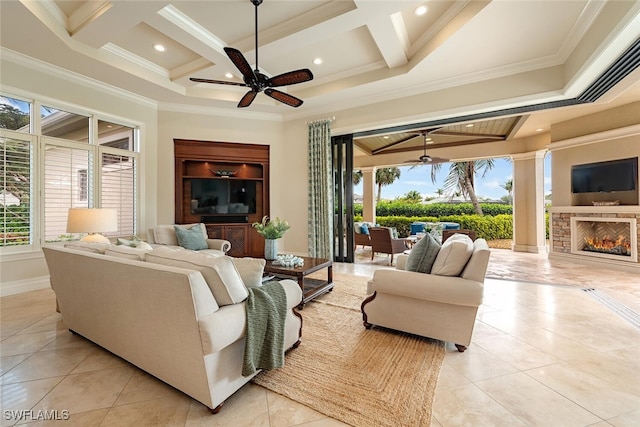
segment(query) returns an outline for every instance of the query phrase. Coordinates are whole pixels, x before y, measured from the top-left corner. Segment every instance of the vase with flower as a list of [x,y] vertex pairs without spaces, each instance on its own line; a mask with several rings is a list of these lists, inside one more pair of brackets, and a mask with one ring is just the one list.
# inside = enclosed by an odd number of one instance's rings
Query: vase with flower
[[260,235],[262,235],[265,239],[265,259],[269,260],[273,260],[277,258],[277,239],[280,239],[290,227],[287,221],[279,218],[271,219],[267,216],[264,216],[261,222],[254,222],[252,225]]

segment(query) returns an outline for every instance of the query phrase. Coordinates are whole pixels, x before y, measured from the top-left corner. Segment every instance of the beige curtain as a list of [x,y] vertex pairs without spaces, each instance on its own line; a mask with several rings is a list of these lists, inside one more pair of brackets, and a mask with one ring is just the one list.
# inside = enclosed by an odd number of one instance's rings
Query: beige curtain
[[331,149],[330,120],[321,120],[309,124],[309,131],[308,182],[309,194],[308,217],[308,251],[310,257],[333,259],[333,189],[331,171]]

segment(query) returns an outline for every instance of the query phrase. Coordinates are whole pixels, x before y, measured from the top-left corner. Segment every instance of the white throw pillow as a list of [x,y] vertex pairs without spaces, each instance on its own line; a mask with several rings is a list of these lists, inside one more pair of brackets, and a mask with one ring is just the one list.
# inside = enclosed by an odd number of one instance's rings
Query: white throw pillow
[[459,276],[473,253],[473,241],[467,235],[459,234],[455,234],[446,240],[443,244],[436,258],[431,270],[431,274],[447,276]]
[[242,258],[231,258],[240,275],[244,283],[247,288],[259,287],[262,286],[262,279],[266,262],[264,259],[247,257]]
[[64,247],[66,248],[84,251],[94,253],[101,254],[105,254],[106,249],[112,245],[109,243],[89,242],[79,241],[70,242],[65,244]]
[[140,261],[145,261],[145,254],[153,249],[149,246],[149,249],[142,249],[138,247],[131,247],[123,245],[112,245],[105,250],[105,255],[108,255],[128,259]]
[[219,306],[235,304],[244,301],[248,296],[248,292],[238,271],[230,257],[226,256],[213,257],[206,254],[185,250],[176,250],[169,248],[165,248],[159,247],[145,254],[145,260],[149,262],[200,271],[208,285]]

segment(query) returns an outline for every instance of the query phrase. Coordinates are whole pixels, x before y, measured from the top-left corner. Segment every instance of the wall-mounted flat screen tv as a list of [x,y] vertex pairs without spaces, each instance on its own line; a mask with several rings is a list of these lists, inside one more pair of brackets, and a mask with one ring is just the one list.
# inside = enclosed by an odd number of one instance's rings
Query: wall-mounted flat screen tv
[[623,191],[633,191],[637,189],[638,171],[638,157],[572,166],[571,177],[572,193],[610,192]]
[[191,182],[191,212],[194,214],[249,214],[256,213],[256,181],[249,180],[227,179],[194,178],[190,180]]

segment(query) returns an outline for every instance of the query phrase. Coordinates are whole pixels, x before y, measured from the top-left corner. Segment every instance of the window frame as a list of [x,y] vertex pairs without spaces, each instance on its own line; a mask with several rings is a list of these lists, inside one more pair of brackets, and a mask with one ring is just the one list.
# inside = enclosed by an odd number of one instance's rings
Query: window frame
[[[10,261],[42,257],[41,249],[44,245],[56,243],[46,243],[44,238],[45,226],[45,146],[52,145],[88,149],[94,160],[87,170],[88,180],[88,207],[100,207],[101,193],[100,183],[102,178],[101,169],[101,157],[104,152],[131,157],[134,162],[133,227],[134,234],[138,232],[142,206],[140,186],[141,180],[141,141],[143,124],[106,114],[77,107],[61,101],[57,101],[42,97],[29,97],[0,92],[4,96],[31,103],[29,133],[0,128],[0,136],[30,142],[32,158],[31,183],[31,210],[30,215],[31,243],[27,245],[7,246],[0,246],[0,255],[3,261]],[[39,112],[43,104],[60,110],[89,118],[89,140],[85,142],[41,135],[41,120]],[[131,149],[121,149],[100,145],[98,135],[98,121],[105,121],[131,128],[133,141]]]

